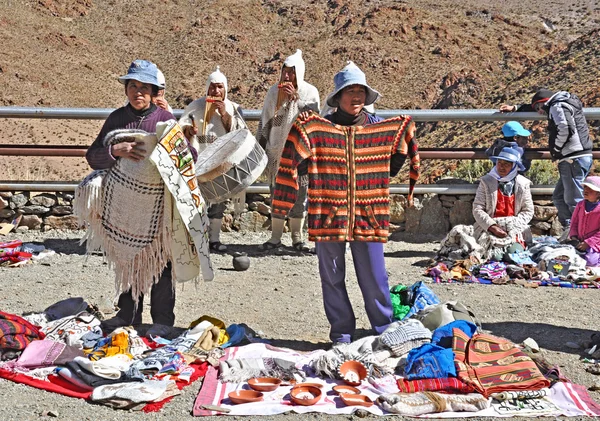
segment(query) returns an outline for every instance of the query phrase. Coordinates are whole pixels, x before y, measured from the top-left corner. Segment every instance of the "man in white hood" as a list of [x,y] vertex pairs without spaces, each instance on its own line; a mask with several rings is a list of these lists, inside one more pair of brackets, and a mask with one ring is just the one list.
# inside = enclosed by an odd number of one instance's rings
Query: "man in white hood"
[[[291,127],[299,113],[311,110],[319,114],[320,105],[319,94],[316,88],[304,80],[305,65],[300,49],[286,59],[283,64],[279,83],[270,87],[265,100],[259,125],[257,139],[267,154],[268,162],[265,172],[270,182],[272,195],[276,176],[284,146]],[[307,196],[308,172],[307,164],[303,163],[298,169],[300,187],[298,193],[298,199],[289,213],[291,235],[293,247],[299,251],[309,251],[308,246],[303,242],[302,234]],[[285,219],[271,213],[272,237],[258,248],[263,251],[271,250],[281,246],[281,239],[285,223]]]
[[[235,130],[242,129],[247,127],[244,120],[241,107],[227,98],[228,85],[227,79],[218,66],[209,76],[206,83],[206,95],[190,103],[185,109],[179,123],[183,130],[185,135],[190,142],[198,151],[200,156],[207,145],[214,142],[217,138]],[[208,216],[210,221],[209,240],[211,250],[218,252],[227,252],[227,247],[219,241],[223,215],[226,208],[225,202],[210,204],[208,211]]]

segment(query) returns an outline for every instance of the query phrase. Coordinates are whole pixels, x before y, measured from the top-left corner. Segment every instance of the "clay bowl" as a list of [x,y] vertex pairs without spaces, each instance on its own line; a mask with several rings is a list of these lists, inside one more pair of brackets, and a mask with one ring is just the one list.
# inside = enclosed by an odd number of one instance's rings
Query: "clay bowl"
[[346,385],[337,385],[332,388],[336,393],[340,395],[343,394],[356,394],[356,395],[360,394],[360,390],[352,386]]
[[350,360],[345,362],[340,366],[338,371],[340,376],[344,381],[346,383],[352,386],[357,386],[361,384],[362,380],[367,377],[367,370],[365,366],[360,362],[355,360]]
[[263,394],[260,392],[252,390],[238,390],[233,392],[229,393],[228,398],[235,404],[239,404],[255,402],[262,401],[263,399]]
[[282,380],[277,378],[265,377],[259,377],[257,378],[253,378],[247,381],[250,388],[257,391],[272,391],[278,388],[282,382]]
[[320,388],[312,386],[296,386],[291,389],[290,394],[291,399],[294,404],[308,406],[316,404],[320,400],[322,393]]
[[307,382],[303,383],[299,383],[294,385],[293,388],[297,387],[306,386],[316,387],[317,388],[322,389],[323,385],[324,384],[313,382]]
[[339,396],[346,406],[362,406],[369,407],[374,404],[372,400],[367,396],[360,394],[355,394],[341,393]]

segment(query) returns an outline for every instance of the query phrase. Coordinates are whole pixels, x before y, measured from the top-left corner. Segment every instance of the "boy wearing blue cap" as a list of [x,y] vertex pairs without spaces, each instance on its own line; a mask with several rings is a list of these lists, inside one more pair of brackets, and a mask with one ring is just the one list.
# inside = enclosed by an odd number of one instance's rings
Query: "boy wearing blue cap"
[[494,141],[493,145],[486,150],[486,155],[490,157],[498,155],[504,147],[510,147],[515,149],[521,154],[521,162],[524,168],[524,169],[518,173],[522,175],[531,168],[531,160],[524,158],[524,151],[527,146],[531,133],[531,132],[527,130],[517,121],[510,121],[502,126],[502,131],[503,137]]

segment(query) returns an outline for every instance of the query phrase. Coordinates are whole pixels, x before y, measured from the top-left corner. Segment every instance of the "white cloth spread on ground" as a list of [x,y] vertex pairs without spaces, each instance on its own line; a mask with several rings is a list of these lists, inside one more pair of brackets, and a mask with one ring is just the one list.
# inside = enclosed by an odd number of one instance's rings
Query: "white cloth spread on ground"
[[147,292],[157,280],[167,264],[171,260],[174,279],[180,282],[198,279],[201,270],[203,280],[212,280],[214,275],[210,260],[208,241],[208,220],[206,214],[206,206],[197,186],[193,159],[184,136],[175,119],[157,125],[157,135],[134,130],[117,130],[108,134],[105,140],[106,145],[133,139],[145,143],[148,156],[138,162],[120,158],[109,170],[92,172],[77,188],[75,210],[81,224],[87,227],[88,231],[82,241],[87,241],[87,252],[104,251],[109,266],[115,269],[117,294],[130,289],[135,300]]

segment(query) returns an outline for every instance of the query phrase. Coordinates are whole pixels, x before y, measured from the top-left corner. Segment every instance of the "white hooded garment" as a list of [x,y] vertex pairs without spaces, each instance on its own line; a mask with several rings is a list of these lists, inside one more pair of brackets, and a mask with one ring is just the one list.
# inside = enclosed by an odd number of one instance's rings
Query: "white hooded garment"
[[267,93],[263,107],[257,135],[257,139],[264,148],[268,158],[268,163],[265,171],[272,185],[279,167],[279,163],[288,134],[294,121],[300,112],[312,110],[318,113],[320,108],[320,102],[318,89],[304,80],[305,72],[305,66],[301,50],[298,49],[294,54],[286,58],[283,64],[284,67],[293,67],[295,70],[298,98],[297,100],[287,101],[277,110],[277,100],[279,91],[278,84],[271,86]]

